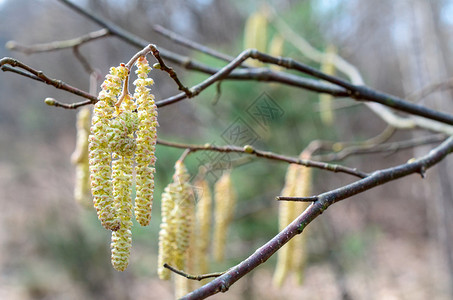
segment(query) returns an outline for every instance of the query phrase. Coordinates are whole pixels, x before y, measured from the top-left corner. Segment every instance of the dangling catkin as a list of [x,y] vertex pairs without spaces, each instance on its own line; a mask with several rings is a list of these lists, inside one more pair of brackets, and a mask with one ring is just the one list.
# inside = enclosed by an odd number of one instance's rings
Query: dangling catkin
[[87,106],[80,109],[77,115],[77,120],[76,124],[77,132],[76,148],[71,157],[72,162],[76,168],[76,178],[74,192],[74,197],[77,202],[83,206],[88,207],[92,205],[92,200],[90,186],[90,174],[89,167],[88,146],[89,144],[88,139],[90,132],[91,119],[90,116],[90,110]]
[[[262,12],[255,12],[249,16],[246,22],[244,32],[244,49],[256,49],[262,52],[266,52],[267,38],[267,20],[265,16]],[[251,60],[249,63],[250,65],[258,67],[263,65],[262,63],[256,60]]]
[[115,199],[115,203],[121,223],[121,227],[116,231],[112,232],[111,247],[111,261],[114,268],[119,271],[124,271],[128,265],[132,241],[131,226],[132,228],[132,201],[131,196],[132,188],[132,157],[122,156],[112,162],[113,175],[113,194]]
[[[279,250],[277,256],[277,263],[273,281],[275,286],[280,287],[283,283],[287,275],[291,270],[295,271],[299,281],[301,284],[306,257],[305,245],[306,233],[301,236],[296,236]],[[311,191],[311,175],[312,169],[304,166],[291,164],[288,168],[285,180],[285,185],[281,193],[284,196],[301,196],[299,197],[309,196]],[[301,203],[289,201],[281,201],[279,204],[279,231],[283,230],[288,225],[308,207],[309,203]],[[301,152],[300,159],[308,159],[309,155],[307,153]]]
[[[319,96],[320,114],[321,121],[327,126],[331,126],[334,121],[334,111],[332,107],[332,102],[333,96],[322,92]],[[336,51],[335,46],[329,45],[326,50],[325,55],[324,53],[323,60],[321,66],[321,71],[329,75],[335,75],[335,66],[333,63],[334,56],[336,55]]]
[[175,223],[172,217],[173,211],[175,207],[175,192],[176,187],[174,183],[170,183],[165,189],[161,197],[161,211],[162,219],[160,227],[159,238],[158,263],[158,275],[160,279],[165,280],[169,280],[171,276],[170,270],[164,267],[165,262],[169,264],[173,261],[174,255]]
[[[281,57],[283,54],[284,43],[284,39],[280,34],[276,34],[272,39],[269,46],[269,54],[275,57]],[[283,70],[283,67],[281,67],[273,64],[269,66],[271,69],[279,71],[279,70]]]
[[107,229],[115,231],[119,229],[120,225],[120,220],[117,215],[112,196],[111,165],[111,152],[110,145],[115,136],[115,133],[110,125],[110,120],[113,116],[115,111],[114,106],[117,98],[120,94],[122,81],[126,78],[128,71],[123,65],[116,68],[112,67],[104,82],[101,86],[102,90],[99,94],[99,100],[94,106],[91,129],[91,134],[89,137],[89,155],[90,175],[91,189],[93,197],[93,202],[102,225]]
[[199,187],[197,190],[197,198],[198,200],[196,210],[196,220],[195,241],[195,255],[196,261],[195,263],[196,267],[195,269],[197,274],[203,274],[208,273],[208,257],[207,255],[210,241],[210,237],[212,212],[212,197],[209,186],[208,182],[204,179],[195,184],[195,185]]
[[226,238],[229,225],[232,219],[236,203],[236,196],[233,190],[231,179],[231,172],[225,172],[216,183],[214,188],[215,190],[215,220],[213,240],[213,249],[214,259],[218,262],[224,261],[224,254],[226,243]]
[[[290,242],[294,242],[294,246],[292,262],[292,269],[295,273],[298,284],[302,284],[303,283],[305,267],[307,257],[306,244],[307,237],[307,233],[305,230],[301,235],[294,237]],[[312,176],[312,168],[301,166],[300,165],[296,180],[297,184],[296,186],[295,195],[302,197],[306,197],[311,196]],[[295,213],[294,219],[302,213],[310,204],[306,202],[298,203],[299,202],[294,202],[296,205],[295,209]],[[310,159],[310,154],[302,152],[299,158],[302,159]]]
[[[292,256],[294,244],[290,241],[281,248],[277,253],[277,261],[276,268],[274,273],[273,280],[275,286],[280,287],[283,283],[291,267],[292,260]],[[299,166],[291,163],[288,167],[287,172],[285,178],[285,184],[281,192],[282,196],[295,196],[297,174]],[[279,201],[279,231],[283,230],[293,219],[293,215],[294,207],[295,202],[285,201]]]
[[136,160],[136,190],[135,213],[137,221],[144,226],[150,222],[154,185],[154,173],[157,118],[157,108],[154,102],[154,97],[146,86],[154,83],[152,79],[148,78],[149,66],[144,56],[134,57],[136,61],[138,79],[134,82],[135,88],[134,98],[128,93],[127,84],[132,61],[126,65],[122,64],[118,67],[112,67],[101,87],[99,95],[99,100],[95,105],[91,125],[91,133],[89,137],[89,162],[91,189],[93,200],[99,219],[104,227],[113,231],[111,243],[111,261],[114,268],[119,271],[125,270],[128,264],[132,242],[131,230],[132,224],[133,206],[131,198],[134,160]]
[[158,273],[159,277],[164,280],[168,280],[171,276],[169,270],[163,267],[164,263],[174,266],[179,269],[185,269],[185,264],[186,250],[188,249],[192,223],[192,217],[194,213],[194,204],[192,200],[192,195],[190,186],[188,182],[189,176],[185,167],[181,161],[177,161],[175,165],[175,173],[173,176],[173,182],[166,187],[162,196],[162,218],[161,229],[159,233]]
[[151,69],[146,58],[143,56],[137,60],[137,72],[138,79],[133,83],[137,86],[134,95],[137,100],[137,105],[139,124],[137,135],[136,170],[136,183],[135,216],[138,223],[143,226],[147,226],[150,223],[153,198],[155,165],[156,159],[154,154],[157,137],[157,107],[154,101],[154,97],[146,86],[154,83],[152,79],[148,78],[148,74]]

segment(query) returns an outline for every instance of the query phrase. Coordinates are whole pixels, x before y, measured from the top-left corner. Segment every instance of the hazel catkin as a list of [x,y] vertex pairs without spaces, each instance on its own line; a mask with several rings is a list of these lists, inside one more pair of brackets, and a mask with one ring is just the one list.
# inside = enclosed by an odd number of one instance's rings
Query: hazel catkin
[[77,120],[76,124],[77,132],[76,147],[71,157],[71,161],[75,166],[76,170],[74,194],[75,200],[80,204],[86,207],[91,206],[92,200],[90,186],[90,181],[89,160],[88,149],[89,143],[88,139],[90,131],[91,119],[90,117],[91,113],[89,107],[82,107],[77,115]]
[[134,83],[136,86],[134,96],[137,101],[137,106],[139,123],[137,133],[136,168],[136,181],[135,216],[137,221],[140,225],[145,226],[149,224],[151,217],[152,202],[153,200],[155,164],[156,159],[154,154],[157,137],[157,107],[154,100],[154,97],[146,86],[153,84],[153,80],[146,76],[151,69],[145,57],[143,56],[137,60],[137,74],[138,78]]
[[[277,252],[277,263],[273,278],[274,286],[281,287],[289,272],[295,271],[299,282],[301,282],[305,264],[306,258],[305,244],[306,234],[302,234],[301,236],[297,236],[292,239]],[[311,176],[312,168],[307,167],[294,164],[290,164],[287,170],[284,187],[281,193],[282,196],[301,196],[299,197],[309,196],[311,192]],[[290,201],[279,201],[279,231],[283,230],[289,224],[306,209],[309,204]],[[309,159],[309,154],[302,152],[299,157],[302,159]]]
[[188,182],[189,176],[185,167],[181,161],[177,161],[175,165],[175,173],[173,176],[173,181],[166,187],[162,196],[162,218],[161,229],[159,233],[158,273],[159,277],[164,280],[170,279],[170,274],[169,270],[163,267],[164,263],[172,265],[179,269],[184,269],[185,265],[186,251],[189,245],[192,223],[192,217],[194,213],[194,207],[192,199],[192,195],[190,186]]
[[214,259],[218,262],[224,261],[224,255],[228,230],[230,223],[232,219],[236,203],[236,196],[233,189],[231,179],[231,172],[225,172],[215,184],[214,191],[215,189],[215,221],[213,239],[213,251]]

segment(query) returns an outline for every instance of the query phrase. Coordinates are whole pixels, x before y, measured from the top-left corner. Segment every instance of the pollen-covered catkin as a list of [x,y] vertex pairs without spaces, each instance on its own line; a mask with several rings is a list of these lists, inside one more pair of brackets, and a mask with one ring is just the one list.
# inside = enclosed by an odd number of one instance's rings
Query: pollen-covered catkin
[[110,124],[110,120],[113,116],[115,109],[113,108],[117,98],[121,92],[121,84],[129,72],[124,66],[110,68],[110,72],[101,86],[102,89],[99,94],[99,100],[94,106],[91,129],[91,133],[89,137],[89,155],[90,175],[91,189],[93,197],[93,202],[102,225],[107,229],[115,231],[119,229],[120,225],[120,220],[115,209],[112,194],[111,167],[111,153],[110,144],[115,135]]
[[169,270],[163,267],[164,263],[172,265],[179,269],[184,269],[186,253],[189,243],[192,224],[192,217],[194,213],[194,204],[192,200],[192,195],[190,186],[188,182],[189,176],[185,167],[181,161],[177,161],[175,165],[175,173],[173,176],[173,182],[166,187],[162,196],[162,218],[161,229],[159,233],[158,273],[160,278],[166,280],[170,279],[170,274]]
[[[273,277],[273,281],[275,286],[280,287],[283,283],[287,275],[291,268],[292,260],[292,254],[294,250],[294,244],[290,241],[281,248],[277,253],[277,262],[275,271]],[[285,178],[285,184],[281,192],[282,196],[295,196],[297,174],[299,166],[291,163],[288,167],[287,172]],[[279,201],[279,231],[283,230],[293,219],[294,213],[294,202],[286,201]]]
[[113,183],[113,195],[115,199],[115,203],[119,218],[121,222],[121,227],[116,231],[112,232],[111,249],[111,261],[114,268],[119,271],[124,271],[128,265],[132,241],[131,226],[132,228],[132,201],[131,197],[132,187],[132,157],[124,156],[120,157],[115,154],[115,159],[112,163],[113,175],[112,173]]
[[[306,234],[300,236],[296,236],[281,248],[277,253],[277,263],[273,278],[274,285],[280,288],[290,271],[295,271],[299,282],[301,282],[305,264],[306,258],[305,244]],[[301,196],[299,197],[309,196],[311,192],[311,175],[312,169],[304,166],[292,164],[288,167],[285,179],[285,185],[281,193],[284,196]],[[279,201],[279,230],[281,231],[306,209],[309,204],[289,201]],[[300,159],[308,159],[309,155],[307,153],[301,152]]]
[[146,58],[143,56],[137,60],[137,69],[136,71],[138,78],[134,83],[136,87],[134,97],[137,102],[137,107],[139,123],[137,132],[136,133],[137,137],[136,164],[136,183],[135,214],[136,220],[140,225],[145,226],[149,224],[151,217],[151,212],[153,199],[155,163],[156,159],[154,154],[157,137],[157,107],[154,100],[154,95],[150,94],[150,90],[146,86],[153,84],[153,80],[148,78],[148,74],[151,69]]
[[[247,49],[253,48],[258,50],[262,52],[266,52],[267,38],[267,21],[266,17],[263,12],[255,12],[249,16],[246,22],[244,32],[244,48]],[[253,61],[247,63],[257,67],[262,66],[262,63],[256,60],[251,60]]]
[[231,172],[225,172],[216,183],[214,188],[215,192],[215,220],[213,240],[213,249],[214,259],[218,262],[224,261],[224,255],[228,230],[230,223],[232,219],[236,203],[236,196],[233,190],[231,179]]
[[195,270],[197,274],[204,274],[208,272],[208,257],[207,255],[210,241],[210,237],[212,212],[212,197],[208,182],[204,179],[199,181],[194,185],[198,186],[197,193],[196,222],[196,228],[194,232],[195,246],[194,244]]
[[92,200],[90,186],[90,175],[89,166],[88,147],[89,143],[88,139],[90,132],[91,119],[90,116],[91,113],[89,107],[82,107],[77,115],[77,120],[76,124],[77,132],[76,147],[71,157],[71,161],[75,166],[76,170],[74,194],[75,200],[80,204],[86,207],[92,206]]
[[[303,283],[305,268],[307,257],[306,244],[307,236],[307,232],[304,230],[303,234],[295,237],[289,242],[294,242],[294,246],[292,262],[292,268],[295,273],[298,284],[302,284]],[[307,167],[303,166],[299,166],[299,170],[297,174],[296,182],[297,182],[295,192],[296,196],[305,197],[311,196],[312,178],[312,168]],[[302,202],[302,203],[295,202],[296,206],[294,219],[302,213],[311,203]],[[310,159],[310,154],[302,152],[300,156],[301,159]]]
[[169,280],[171,276],[170,270],[164,267],[165,262],[166,263],[170,264],[173,260],[174,255],[175,223],[172,217],[173,212],[175,208],[175,191],[176,187],[174,183],[170,183],[165,189],[161,197],[161,215],[162,219],[160,227],[159,238],[158,263],[158,275],[160,279],[165,280]]

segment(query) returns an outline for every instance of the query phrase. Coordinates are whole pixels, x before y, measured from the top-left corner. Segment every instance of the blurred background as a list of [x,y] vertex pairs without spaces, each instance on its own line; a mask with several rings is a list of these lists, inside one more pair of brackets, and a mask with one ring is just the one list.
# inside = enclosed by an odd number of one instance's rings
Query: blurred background
[[[134,226],[131,260],[126,272],[118,273],[110,265],[110,234],[100,226],[94,211],[77,205],[73,196],[75,172],[70,160],[76,142],[75,111],[46,106],[42,101],[48,96],[69,104],[82,99],[12,73],[2,72],[0,81],[0,299],[173,299],[172,283],[158,280],[156,270],[161,191],[169,182],[181,150],[158,146],[155,201],[151,225],[145,228]],[[187,38],[234,56],[251,43],[245,24],[252,14],[270,12],[269,5],[294,32],[321,52],[332,49],[359,69],[368,86],[402,97],[407,97],[424,87],[452,77],[453,0],[358,1],[317,0],[239,1],[202,0],[134,1],[79,0],[74,2],[159,46],[220,68],[226,63],[178,45],[155,32],[152,27],[159,24]],[[305,280],[301,286],[290,275],[280,289],[271,285],[276,261],[275,256],[231,287],[228,293],[211,297],[215,299],[447,299],[453,298],[452,227],[451,157],[428,172],[425,180],[414,175],[372,190],[334,205],[307,228]],[[347,99],[337,99],[329,109],[334,119],[325,121],[318,94],[282,85],[257,82],[225,81],[219,98],[214,85],[195,99],[162,108],[159,112],[159,137],[176,142],[253,145],[261,149],[296,157],[314,138],[342,142],[364,141],[381,133],[386,127],[385,123],[364,106]],[[186,159],[189,170],[194,177],[202,164],[232,164],[239,159],[242,163],[233,169],[233,179],[238,198],[235,220],[228,234],[227,261],[211,265],[211,272],[224,270],[244,259],[278,232],[278,203],[274,200],[283,187],[286,164],[257,159],[244,162],[239,156],[199,152]],[[0,5],[0,46],[11,40],[27,45],[74,38],[100,28],[56,0],[1,0]],[[89,76],[70,50],[28,55],[10,51],[1,46],[0,57],[11,56],[47,74],[84,90],[89,90]],[[138,50],[113,36],[81,46],[80,51],[102,75],[111,67],[128,60]],[[426,154],[433,145],[408,150],[352,156],[340,162],[367,172],[400,164],[415,156]],[[277,51],[318,68],[320,64],[309,59],[270,17],[260,35],[265,52]],[[356,180],[348,175],[315,170],[312,194],[319,194]],[[177,88],[167,75],[156,70],[151,73],[155,81],[153,92],[158,100],[177,94]],[[419,100],[423,105],[452,113],[451,92],[447,88]],[[187,71],[170,63],[185,84],[191,86],[203,80],[208,75]],[[395,133],[390,141],[409,139],[428,134],[421,130]],[[259,117],[253,112],[264,103],[277,112],[271,117]],[[221,168],[207,174],[211,184],[221,175]],[[235,128],[245,128],[247,133],[239,138],[230,132]]]

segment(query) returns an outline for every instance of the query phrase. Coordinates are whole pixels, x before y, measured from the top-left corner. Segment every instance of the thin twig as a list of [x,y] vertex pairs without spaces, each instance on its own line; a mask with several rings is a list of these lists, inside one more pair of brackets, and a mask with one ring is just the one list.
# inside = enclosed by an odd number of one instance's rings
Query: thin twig
[[190,40],[185,38],[178,34],[167,29],[160,25],[154,25],[153,30],[158,33],[174,42],[183,46],[211,56],[218,59],[228,62],[232,61],[235,58],[208,47]]
[[61,41],[56,41],[48,43],[37,44],[28,46],[26,45],[22,45],[14,41],[10,41],[6,43],[6,48],[10,50],[24,53],[28,55],[35,53],[48,52],[66,49],[76,47],[88,42],[102,38],[111,35],[107,29],[101,29],[73,39]]
[[188,294],[181,299],[187,300],[196,299],[204,299],[220,292],[226,292],[234,283],[247,274],[266,261],[284,245],[296,235],[302,233],[306,226],[316,218],[331,205],[337,202],[368,190],[375,187],[415,173],[422,173],[432,166],[438,163],[453,151],[453,137],[450,137],[440,145],[430,151],[427,155],[412,162],[404,164],[394,167],[377,171],[368,177],[331,191],[318,195],[318,200],[314,202],[299,216],[289,225],[273,238],[247,258],[221,276],[215,279],[196,290]]
[[[279,82],[290,85],[313,91],[332,94],[334,96],[351,96],[357,100],[363,100],[372,101],[376,103],[369,103],[365,102],[370,108],[377,112],[388,123],[398,128],[405,128],[405,129],[418,127],[449,134],[453,134],[453,128],[442,123],[453,125],[453,116],[425,108],[422,106],[414,105],[399,98],[379,92],[364,86],[351,84],[339,78],[334,77],[324,78],[324,74],[318,71],[314,73],[312,68],[308,68],[299,62],[300,71],[336,84],[345,88],[343,89],[314,80],[307,79],[287,73],[270,70],[266,68],[257,69],[257,68],[230,70],[223,75],[225,79],[254,80],[274,82]],[[109,30],[110,33],[127,42],[134,46],[142,48],[146,46],[148,42],[106,20],[67,0],[58,0],[70,8]],[[162,57],[178,64],[189,70],[194,70],[209,74],[220,74],[222,69],[214,68],[171,52],[167,50],[160,48]],[[406,118],[399,117],[390,110],[379,105],[380,103],[392,108],[425,117],[426,118],[416,118],[412,117]],[[160,102],[158,106],[163,106],[177,102],[185,98],[183,93]],[[284,66],[292,61],[282,61]],[[273,63],[275,62],[265,60],[264,62]],[[438,122],[430,120],[437,120]]]
[[[53,86],[58,89],[61,89],[76,95],[89,99],[91,101],[78,102],[80,103],[67,104],[59,103],[58,107],[59,106],[67,108],[75,108],[83,105],[96,103],[98,101],[97,97],[79,89],[69,85],[60,80],[50,78],[41,71],[36,70],[21,62],[12,58],[7,57],[0,59],[0,66],[3,71],[13,71],[6,66],[8,65],[14,68],[19,68],[29,73],[28,75],[24,75],[35,80],[40,81]],[[23,75],[25,74],[22,72],[16,72],[17,73]]]
[[394,152],[406,149],[408,149],[423,145],[438,143],[443,141],[447,138],[445,134],[436,134],[407,140],[394,142],[374,145],[360,145],[352,146],[345,148],[340,151],[335,153],[318,155],[314,156],[317,160],[328,161],[335,161],[342,160],[350,156],[355,155],[371,154],[375,153]]
[[177,85],[179,90],[183,91],[186,95],[188,98],[192,97],[192,94],[190,90],[182,84],[173,68],[167,66],[164,61],[161,57],[159,51],[155,45],[150,45],[150,50],[153,55],[158,61],[161,70],[167,72],[172,79],[173,80],[174,80]]
[[334,172],[341,172],[361,178],[366,178],[369,174],[359,171],[355,168],[351,168],[335,164],[330,164],[322,162],[304,159],[295,158],[260,150],[248,145],[241,147],[229,145],[230,146],[217,146],[209,144],[201,145],[185,144],[166,141],[158,139],[157,143],[161,145],[184,149],[189,149],[191,153],[198,151],[206,151],[227,152],[225,153],[232,152],[253,155],[257,157],[265,158],[270,160],[283,161],[289,163],[299,164],[304,166],[317,168]]
[[431,84],[428,85],[410,94],[406,97],[409,101],[417,102],[422,99],[435,92],[444,90],[453,89],[453,78],[448,78],[447,80],[443,80],[443,81]]
[[275,198],[277,199],[275,200],[282,201],[289,201],[306,202],[313,202],[318,200],[318,196],[302,197],[281,196],[279,196]]
[[175,273],[184,277],[191,280],[195,280],[200,281],[209,278],[213,278],[218,277],[224,274],[225,272],[226,271],[220,272],[211,273],[200,275],[191,275],[175,268],[165,263],[163,266],[168,269]]

